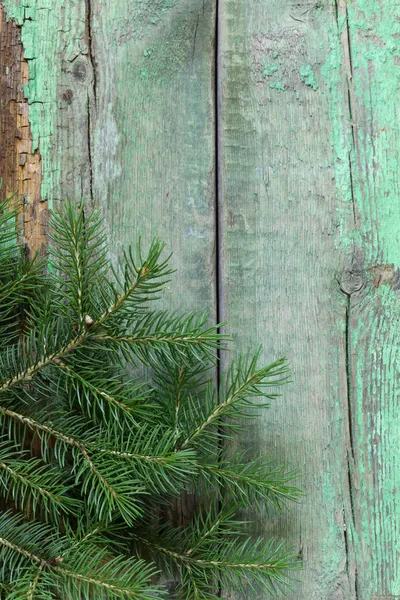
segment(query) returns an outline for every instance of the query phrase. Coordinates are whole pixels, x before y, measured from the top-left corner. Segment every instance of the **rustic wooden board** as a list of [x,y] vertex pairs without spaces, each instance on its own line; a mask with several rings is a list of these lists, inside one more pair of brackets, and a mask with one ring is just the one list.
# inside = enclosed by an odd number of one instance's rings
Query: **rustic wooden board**
[[90,167],[88,143],[89,138],[88,103],[91,97],[92,79],[91,66],[88,59],[88,40],[87,9],[84,0],[72,0],[68,2],[56,0],[41,0],[37,2],[13,0],[5,0],[2,4],[8,21],[19,27],[25,60],[28,65],[28,80],[22,88],[28,104],[33,153],[40,153],[42,165],[41,198],[50,205],[67,197],[75,198],[90,197]]
[[238,346],[244,350],[249,344],[262,343],[266,362],[286,354],[293,370],[293,383],[260,423],[248,426],[243,442],[255,453],[269,453],[278,460],[287,460],[302,471],[302,483],[308,495],[283,523],[265,515],[256,525],[257,533],[273,533],[284,537],[302,553],[305,569],[290,598],[336,599],[353,598],[354,586],[346,569],[345,521],[350,509],[346,469],[347,435],[346,358],[345,343],[346,306],[335,277],[343,259],[336,252],[338,208],[344,221],[351,220],[347,199],[337,198],[331,163],[332,157],[328,94],[324,93],[320,70],[329,52],[329,33],[334,24],[334,13],[329,5],[317,11],[314,6],[278,0],[244,3],[239,0],[223,0],[220,11],[221,97],[220,151],[222,272],[223,315],[234,329]]
[[140,233],[145,244],[155,235],[167,241],[169,252],[173,251],[174,266],[180,271],[171,284],[168,303],[178,310],[208,309],[215,319],[215,202],[214,117],[214,58],[215,12],[213,0],[170,0],[162,2],[116,2],[112,0],[91,0],[92,61],[95,67],[96,107],[93,113],[93,194],[105,212],[109,229],[116,241],[113,248],[135,242]]
[[[352,283],[348,290],[348,367],[354,464],[351,469],[354,522],[354,567],[358,598],[400,597],[399,546],[398,533],[400,526],[399,496],[400,482],[399,351],[398,326],[400,315],[399,281],[400,247],[399,159],[400,137],[398,108],[400,97],[400,6],[388,0],[374,2],[358,1],[339,4],[339,28],[342,34],[342,46],[348,48],[349,94],[348,99],[352,128],[350,139],[352,179],[350,189],[354,206],[354,219]],[[330,102],[335,102],[335,91]],[[332,127],[338,127],[333,118]]]
[[399,100],[399,8],[388,1],[328,2],[253,1],[220,0],[220,152],[222,316],[231,322],[240,348],[256,339],[264,345],[266,360],[286,353],[293,368],[293,385],[260,425],[247,430],[244,441],[256,453],[267,450],[301,468],[307,496],[283,526],[266,517],[254,527],[258,533],[273,531],[287,538],[301,551],[305,569],[290,598],[361,600],[397,598],[400,593],[397,532],[399,527],[398,492],[399,487],[398,344],[396,337],[399,314],[398,279],[399,216],[397,163],[399,150],[397,105]]
[[[215,4],[213,0],[170,0],[163,2],[132,2],[120,3],[113,0],[91,0],[92,61],[95,67],[95,103],[92,122],[93,195],[104,211],[115,257],[120,255],[122,247],[136,242],[139,234],[145,247],[155,235],[168,242],[166,253],[173,252],[172,264],[177,271],[167,289],[162,305],[177,311],[208,310],[212,323],[216,321],[216,279],[215,234],[216,228],[215,185],[215,109],[214,70]],[[168,517],[175,525],[186,524],[193,514],[193,497],[183,494]]]
[[33,152],[40,150],[43,172],[40,196],[51,205],[67,197],[85,200],[101,207],[107,217],[113,249],[117,256],[127,243],[136,243],[139,234],[146,245],[155,234],[166,240],[180,273],[171,290],[169,302],[180,309],[206,308],[215,318],[215,258],[214,68],[215,7],[212,0],[119,3],[102,1],[6,0],[2,3],[8,20],[19,26],[25,59],[29,66],[29,81],[23,89],[28,102]]
[[[167,291],[164,305],[178,311],[208,309],[212,323],[216,320],[215,217],[215,97],[214,80],[215,3],[211,0],[166,0],[159,2],[115,2],[111,0],[4,0],[2,4],[10,31],[3,36],[5,45],[12,34],[21,41],[23,53],[29,68],[29,80],[23,93],[18,79],[13,86],[27,100],[33,152],[42,160],[41,198],[52,207],[68,197],[100,207],[106,219],[113,256],[117,264],[123,248],[141,239],[144,250],[155,235],[167,242],[166,254],[173,252],[172,264],[178,271]],[[192,501],[184,498],[174,517],[178,523],[190,513]],[[8,188],[19,183],[14,175]]]
[[[254,453],[267,453],[300,469],[306,498],[285,518],[262,515],[253,526],[255,533],[280,535],[301,552],[305,569],[289,598],[319,600],[391,600],[400,598],[399,543],[400,423],[398,413],[398,343],[400,259],[399,134],[400,6],[391,0],[250,0],[218,0],[207,0],[2,0],[0,36],[1,90],[0,122],[2,139],[16,151],[9,160],[5,152],[0,155],[7,191],[19,183],[31,201],[33,224],[40,197],[52,205],[69,196],[99,206],[105,213],[116,263],[122,247],[135,241],[140,231],[145,245],[154,234],[166,239],[179,272],[165,303],[179,309],[208,308],[214,319],[219,304],[222,319],[229,319],[239,350],[263,343],[265,361],[287,354],[293,369],[293,383],[260,423],[250,424],[242,441]],[[215,80],[218,84],[218,150],[215,154]],[[186,501],[177,508],[179,523],[191,509]],[[31,235],[40,247],[43,221]],[[217,19],[217,74],[214,64]],[[215,196],[217,168],[218,172],[218,210]]]

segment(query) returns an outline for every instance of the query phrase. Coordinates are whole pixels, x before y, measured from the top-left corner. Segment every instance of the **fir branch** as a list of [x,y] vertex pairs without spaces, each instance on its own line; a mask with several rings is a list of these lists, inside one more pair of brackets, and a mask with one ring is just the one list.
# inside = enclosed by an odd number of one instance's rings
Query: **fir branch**
[[[135,258],[130,248],[125,252],[123,269],[117,272],[110,263],[101,216],[67,202],[52,218],[49,269],[39,259],[27,260],[19,243],[18,210],[7,200],[0,208],[0,496],[11,512],[0,512],[0,595],[12,600],[99,599],[148,600],[160,597],[160,589],[150,583],[156,572],[152,561],[131,557],[132,536],[139,555],[157,559],[170,575],[177,570],[180,580],[177,596],[182,600],[216,600],[216,586],[247,596],[253,583],[272,593],[288,580],[288,572],[298,566],[295,558],[280,542],[254,540],[245,535],[242,522],[235,520],[236,511],[254,503],[279,508],[286,502],[298,499],[298,490],[292,484],[293,474],[262,459],[248,460],[244,453],[226,454],[219,443],[230,439],[243,423],[276,396],[270,388],[284,383],[287,366],[282,360],[260,369],[256,364],[260,354],[233,362],[217,391],[213,383],[213,368],[227,338],[210,325],[207,313],[174,314],[149,310],[149,302],[157,298],[171,271],[161,256],[165,245],[156,240],[145,257],[138,246]],[[182,529],[163,527],[155,534],[155,522],[161,505],[171,506],[171,498],[189,490],[211,489],[225,510],[212,505],[206,515],[198,511],[189,527]],[[152,383],[145,386],[137,379],[127,381],[132,368],[143,374],[143,367],[152,369]],[[18,508],[24,512],[24,518],[13,515]]]
[[101,465],[96,464],[92,456],[93,447],[88,447],[80,441],[59,431],[48,425],[39,422],[4,407],[0,407],[1,414],[17,421],[33,430],[37,433],[42,432],[78,451],[79,455],[75,457],[74,472],[76,476],[76,482],[82,481],[84,493],[90,491],[87,497],[89,505],[95,507],[101,519],[110,520],[115,509],[119,510],[125,521],[130,524],[141,514],[141,508],[137,496],[144,494],[144,487],[130,477],[129,469],[115,463],[103,461]]
[[[143,560],[125,559],[109,556],[106,550],[89,545],[85,539],[87,555],[85,559],[76,549],[70,554],[66,565],[65,555],[56,553],[67,543],[67,539],[40,526],[23,523],[20,518],[7,514],[7,525],[2,518],[0,525],[0,547],[4,550],[10,551],[14,556],[14,562],[18,569],[15,573],[16,580],[22,579],[17,575],[26,566],[18,557],[25,559],[31,564],[38,566],[34,579],[28,593],[38,585],[39,578],[45,571],[48,579],[52,579],[55,585],[60,585],[58,580],[62,580],[72,593],[76,592],[86,594],[91,590],[98,589],[110,594],[116,598],[134,598],[140,600],[149,600],[160,596],[160,588],[150,586],[150,579],[156,572],[154,567],[145,564]],[[24,545],[22,540],[29,539],[28,535],[36,541]],[[41,537],[47,534],[49,541]]]
[[[18,452],[14,450],[14,457],[7,456],[7,462],[0,461],[0,484],[3,488],[5,499],[12,497],[17,507],[31,511],[35,515],[44,512],[44,516],[53,519],[59,518],[61,513],[69,513],[76,514],[81,506],[80,502],[68,496],[68,492],[72,486],[66,477],[64,481],[61,472],[41,463],[39,459],[26,459],[23,452]],[[4,452],[2,447],[0,454],[2,459]]]
[[27,600],[34,600],[35,595],[38,587],[40,578],[42,574],[44,567],[45,566],[41,564],[38,568],[35,577],[33,581],[30,585],[29,590],[27,596]]
[[158,538],[153,539],[149,533],[142,535],[133,532],[134,539],[140,544],[144,545],[157,555],[168,569],[177,569],[180,573],[180,586],[183,593],[182,597],[189,598],[188,590],[196,585],[200,588],[211,590],[222,576],[226,592],[231,589],[245,594],[245,584],[252,586],[252,580],[270,591],[288,583],[284,573],[299,566],[296,556],[284,548],[281,542],[256,540],[244,535],[243,522],[236,521],[234,517],[234,507],[219,512],[214,505],[210,507],[205,519],[199,514],[188,529],[177,529],[170,531],[161,531]]
[[[93,418],[97,422],[97,413],[99,408],[102,415],[108,417],[110,413],[114,418],[118,420],[121,412],[131,421],[133,425],[139,426],[134,416],[136,411],[134,405],[128,403],[116,395],[112,395],[103,389],[100,388],[91,382],[75,368],[71,367],[65,362],[61,360],[56,360],[54,364],[70,377],[77,385],[73,388],[75,397],[77,397],[84,412]],[[85,406],[82,405],[82,399],[86,400]],[[79,384],[82,389],[83,393],[80,393]],[[109,410],[107,413],[105,407],[106,405]]]
[[[227,374],[226,381],[222,383],[220,397],[226,397],[218,404],[213,388],[209,386],[205,399],[205,407],[195,407],[196,414],[190,414],[190,408],[187,409],[188,419],[192,421],[197,420],[201,422],[192,430],[186,438],[179,443],[181,448],[185,448],[192,444],[213,426],[219,424],[224,418],[224,425],[228,426],[227,418],[234,419],[251,416],[248,411],[249,408],[259,408],[268,406],[268,404],[255,403],[252,398],[264,397],[271,400],[277,396],[264,388],[281,385],[288,380],[284,376],[288,370],[285,359],[282,359],[258,370],[256,367],[260,352],[260,349],[250,360],[246,357],[240,356],[237,364],[232,363]],[[218,432],[214,431],[214,435],[218,435]]]
[[80,345],[83,344],[87,337],[87,333],[83,332],[73,338],[64,346],[59,351],[45,355],[42,358],[23,370],[17,373],[6,381],[0,382],[0,393],[6,392],[11,388],[16,385],[30,381],[34,376],[37,373],[52,364],[57,365],[57,361],[59,361],[65,356],[71,352]]
[[[158,240],[154,240],[151,246],[147,257],[140,266],[136,266],[135,261],[133,257],[131,248],[124,254],[125,260],[125,281],[121,286],[123,290],[115,299],[113,303],[102,313],[96,321],[97,325],[104,325],[125,306],[127,302],[133,298],[137,293],[141,294],[145,293],[145,298],[134,298],[134,304],[146,302],[149,298],[149,294],[156,294],[166,282],[165,277],[169,275],[172,271],[168,269],[168,258],[160,264],[159,259],[166,245]],[[139,256],[141,255],[139,245]]]
[[241,452],[229,456],[226,452],[220,458],[220,462],[210,463],[201,462],[200,468],[207,483],[212,489],[218,487],[225,492],[230,492],[235,502],[239,504],[243,502],[247,504],[253,502],[260,508],[267,505],[281,510],[289,502],[298,502],[301,496],[301,491],[293,483],[298,477],[298,471],[288,471],[283,465],[273,466],[267,457],[259,457],[253,460],[247,459],[246,454]]
[[94,335],[93,339],[119,350],[125,350],[127,360],[137,359],[144,364],[156,368],[160,361],[167,361],[174,366],[182,364],[190,365],[199,362],[211,361],[215,363],[217,350],[228,336],[218,333],[219,325],[207,328],[208,315],[204,313],[191,313],[183,315],[173,315],[163,312],[151,312],[145,315],[138,316],[131,325],[135,331],[134,335],[121,334],[118,330],[103,330]]

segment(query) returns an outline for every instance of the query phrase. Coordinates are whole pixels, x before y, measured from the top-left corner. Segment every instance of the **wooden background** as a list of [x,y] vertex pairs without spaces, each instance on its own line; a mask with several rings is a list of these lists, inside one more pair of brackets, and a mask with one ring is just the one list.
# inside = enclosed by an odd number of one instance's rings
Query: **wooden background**
[[2,0],[0,34],[0,173],[4,179],[3,193],[18,188],[26,197],[26,244],[37,247],[45,242],[46,209],[69,195],[103,209],[116,261],[123,246],[136,240],[139,232],[147,240],[155,234],[167,240],[180,273],[167,293],[168,305],[182,309],[208,308],[213,319],[228,320],[239,350],[262,342],[266,361],[287,355],[293,370],[293,383],[260,423],[249,426],[241,442],[255,452],[264,451],[301,469],[306,498],[285,518],[257,517],[255,527],[260,534],[279,534],[302,553],[304,567],[290,600],[392,600],[400,598],[400,415],[399,411],[400,239],[399,151],[400,4],[393,0]]

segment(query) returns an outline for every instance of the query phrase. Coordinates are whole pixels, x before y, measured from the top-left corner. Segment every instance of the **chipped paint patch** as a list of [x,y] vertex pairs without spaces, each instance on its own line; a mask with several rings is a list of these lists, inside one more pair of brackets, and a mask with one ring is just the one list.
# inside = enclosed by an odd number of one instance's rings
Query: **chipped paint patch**
[[33,142],[28,113],[29,104],[25,94],[29,80],[29,66],[22,46],[20,26],[11,20],[7,21],[3,7],[0,4],[0,50],[2,57],[0,68],[0,90],[2,101],[0,111],[0,122],[2,142],[2,148],[0,154],[0,175],[4,181],[4,186],[0,194],[5,197],[17,191],[19,197],[23,197],[24,227],[24,239],[26,246],[32,254],[37,251],[43,255],[46,244],[47,204],[41,201],[42,167],[42,162],[38,147]]
[[369,270],[372,280],[372,284],[376,289],[383,285],[388,285],[394,290],[399,291],[400,287],[400,269],[395,267],[394,265],[387,264],[385,265],[380,265],[370,268]]
[[286,89],[283,83],[279,81],[275,81],[277,82],[271,82],[270,84],[270,88],[282,92]]
[[263,68],[263,76],[267,78],[273,76],[278,70],[278,65],[274,64],[272,64],[264,63]]
[[314,72],[310,64],[309,64],[302,66],[299,71],[301,80],[304,82],[306,86],[310,87],[315,91],[317,91],[319,87],[315,80]]
[[[56,106],[56,71],[55,48],[57,43],[58,27],[58,13],[50,7],[40,7],[39,3],[28,0],[3,0],[2,4],[6,13],[7,20],[11,20],[20,26],[21,32],[21,40],[24,51],[25,58],[29,60],[30,68],[29,78],[24,82],[24,91],[29,107],[29,120],[32,137],[32,152],[36,152],[40,144],[43,171],[42,186],[42,197],[45,201],[50,197],[59,176],[60,166],[57,162],[57,155],[52,147],[51,139],[53,134],[54,122],[53,112]],[[40,34],[46,28],[46,37]]]

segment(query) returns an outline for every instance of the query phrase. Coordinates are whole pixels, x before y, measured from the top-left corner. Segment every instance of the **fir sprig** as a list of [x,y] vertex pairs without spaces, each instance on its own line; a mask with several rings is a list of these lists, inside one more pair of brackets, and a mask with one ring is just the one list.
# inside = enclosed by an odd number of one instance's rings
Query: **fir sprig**
[[[0,597],[8,600],[110,598],[148,600],[162,596],[164,591],[152,582],[159,567],[177,579],[174,596],[187,600],[215,598],[218,588],[238,590],[244,596],[256,585],[271,593],[288,583],[289,572],[299,564],[281,542],[253,540],[245,533],[246,525],[235,517],[237,511],[250,505],[280,509],[300,496],[293,481],[297,474],[264,458],[250,458],[244,451],[229,452],[229,443],[248,417],[255,418],[276,395],[275,388],[287,380],[287,364],[282,359],[266,367],[259,367],[260,352],[234,361],[216,391],[212,374],[218,355],[230,340],[210,324],[206,313],[172,314],[151,307],[172,273],[163,255],[164,243],[154,241],[147,254],[129,249],[124,253],[122,269],[116,270],[110,261],[100,213],[86,214],[84,207],[67,202],[59,213],[52,214],[49,257],[28,259],[20,243],[19,211],[14,198],[0,204],[0,489],[3,511],[0,515]],[[190,526],[177,530],[160,523],[161,509],[188,490],[195,494],[205,491],[216,500],[196,513]],[[139,375],[146,366],[147,382]]]

